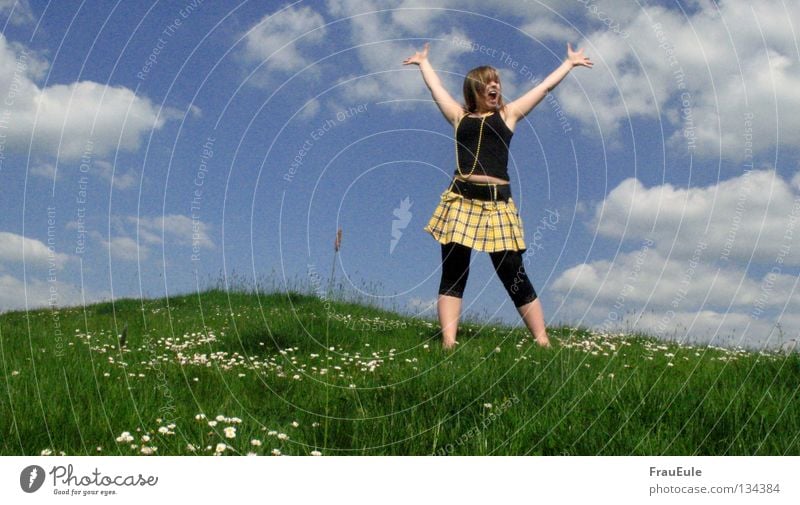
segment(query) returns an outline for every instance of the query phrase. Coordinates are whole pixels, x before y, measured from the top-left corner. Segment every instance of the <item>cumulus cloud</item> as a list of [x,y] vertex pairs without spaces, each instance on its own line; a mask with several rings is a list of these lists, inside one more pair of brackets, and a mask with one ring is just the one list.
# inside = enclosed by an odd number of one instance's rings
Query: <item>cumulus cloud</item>
[[111,183],[115,189],[124,190],[135,188],[139,182],[139,177],[136,171],[132,169],[125,171],[119,170],[115,170],[113,165],[109,162],[104,160],[97,160],[94,164],[97,168],[100,177]]
[[35,20],[33,13],[28,0],[0,0],[0,17],[7,17],[11,24],[18,25],[23,25],[33,23]]
[[136,227],[143,241],[153,244],[162,244],[162,235],[180,245],[196,245],[203,248],[213,249],[215,245],[209,234],[210,225],[181,214],[172,214],[161,217],[128,217],[127,221]]
[[418,33],[428,34],[434,40],[431,44],[430,59],[446,87],[451,93],[460,88],[461,77],[450,75],[451,67],[458,55],[469,51],[467,37],[461,30],[453,29],[446,33],[436,27],[437,22],[446,12],[437,9],[405,11],[396,9],[403,6],[412,7],[420,2],[406,2],[378,3],[371,0],[356,0],[347,2],[329,1],[327,5],[331,15],[338,18],[346,18],[350,29],[350,43],[357,47],[356,52],[362,72],[341,77],[338,82],[343,83],[338,92],[349,104],[355,101],[390,101],[393,107],[403,107],[409,104],[408,100],[430,99],[430,95],[422,82],[417,68],[402,67],[402,61],[423,47],[424,41],[404,42],[392,41]]
[[139,244],[133,238],[125,236],[117,236],[107,239],[100,233],[95,231],[90,234],[112,258],[124,261],[131,261],[144,260],[149,258],[150,250],[147,246]]
[[215,248],[215,244],[210,235],[210,226],[206,223],[181,214],[171,214],[160,217],[115,216],[111,219],[112,233],[107,236],[95,231],[90,232],[90,236],[102,246],[103,250],[109,252],[112,258],[124,261],[148,260],[154,248],[161,248],[171,245],[175,245],[211,249]]
[[324,38],[326,33],[324,18],[309,6],[297,7],[291,6],[266,15],[244,35],[243,56],[250,61],[263,62],[267,70],[286,72],[293,72],[303,68],[311,62],[307,49],[320,43]]
[[43,63],[35,53],[18,44],[10,42],[0,33],[0,93],[4,98],[0,119],[6,126],[6,149],[52,155],[68,160],[87,155],[104,155],[117,149],[134,150],[139,148],[143,136],[151,130],[161,128],[167,120],[181,117],[174,109],[160,109],[148,99],[137,95],[130,89],[120,86],[110,86],[90,81],[85,81],[41,87],[35,83],[44,73]]
[[708,187],[678,188],[668,184],[647,188],[636,179],[623,180],[594,210],[593,225],[600,234],[635,247],[608,259],[600,259],[574,266],[561,273],[551,286],[562,302],[562,307],[582,323],[609,328],[628,327],[664,336],[683,336],[692,339],[730,338],[751,345],[762,345],[769,337],[771,344],[780,345],[780,338],[774,332],[778,323],[790,323],[800,310],[800,294],[795,271],[800,262],[800,250],[796,238],[800,225],[800,189],[795,183],[797,174],[787,180],[770,170],[755,170]]
[[64,264],[71,258],[68,255],[51,250],[46,244],[38,240],[7,232],[0,232],[0,263],[24,264],[31,267],[44,268],[51,266],[58,268],[63,268]]
[[747,262],[772,263],[780,254],[784,263],[791,265],[800,265],[800,247],[794,247],[782,256],[781,251],[791,240],[800,212],[800,189],[771,170],[753,170],[736,177],[705,187],[682,188],[667,184],[647,188],[637,179],[631,178],[622,182],[595,208],[594,225],[600,234],[612,238],[636,240],[646,236],[653,237],[659,249],[675,257],[686,258],[690,256],[698,240],[707,241],[723,261],[736,259]]
[[35,164],[30,167],[30,174],[34,176],[42,177],[48,179],[54,179],[57,175],[55,164],[44,162],[39,163]]
[[588,126],[598,125],[604,132],[616,132],[633,117],[665,122],[668,126],[667,142],[670,147],[704,156],[719,156],[730,159],[741,159],[746,156],[745,135],[752,134],[752,148],[756,151],[771,149],[779,145],[795,145],[800,131],[800,116],[787,112],[800,108],[800,96],[796,91],[800,83],[800,67],[796,66],[797,52],[794,29],[800,22],[800,11],[779,0],[754,3],[740,2],[698,3],[692,13],[655,6],[646,6],[635,12],[619,12],[620,25],[630,36],[625,38],[604,28],[590,34],[584,45],[596,64],[591,72],[577,73],[556,91],[565,108]]

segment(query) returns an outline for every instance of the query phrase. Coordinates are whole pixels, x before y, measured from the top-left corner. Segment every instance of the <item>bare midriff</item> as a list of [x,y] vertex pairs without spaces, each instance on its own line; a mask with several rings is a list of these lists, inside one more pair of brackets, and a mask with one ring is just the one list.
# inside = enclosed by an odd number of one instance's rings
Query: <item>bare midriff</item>
[[469,177],[454,176],[458,180],[465,181],[475,183],[482,183],[502,185],[509,184],[509,181],[504,180],[496,177],[484,175],[473,174]]

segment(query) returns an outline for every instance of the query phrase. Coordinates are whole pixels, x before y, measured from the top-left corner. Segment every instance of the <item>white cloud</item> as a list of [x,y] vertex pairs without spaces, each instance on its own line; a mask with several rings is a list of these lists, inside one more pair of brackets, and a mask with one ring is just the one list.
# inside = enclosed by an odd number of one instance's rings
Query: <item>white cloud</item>
[[[338,82],[348,82],[338,89],[341,99],[347,101],[392,101],[389,105],[394,108],[410,107],[431,97],[416,67],[402,67],[402,61],[423,47],[425,40],[394,41],[423,36],[431,41],[429,58],[435,70],[455,100],[462,101],[461,90],[464,75],[469,69],[458,61],[461,56],[470,52],[472,40],[456,21],[472,18],[481,20],[485,25],[512,32],[515,37],[526,38],[526,34],[514,28],[533,30],[532,39],[566,38],[571,32],[545,4],[535,2],[515,3],[492,0],[457,1],[453,0],[396,0],[389,2],[377,2],[373,0],[328,0],[327,5],[329,14],[336,19],[347,18],[350,28],[350,43],[355,49],[363,72],[342,77]],[[528,83],[518,72],[506,71],[502,76],[505,95],[511,100],[528,89]],[[495,46],[497,39],[487,38],[473,42],[497,50],[494,58],[487,55],[488,63],[502,69],[504,65],[499,56],[505,47]],[[575,11],[574,7],[554,4],[562,10]],[[512,55],[520,64],[527,63],[517,55]]]
[[81,287],[60,281],[51,282],[29,277],[26,282],[9,275],[0,274],[0,312],[24,309],[36,309],[50,306],[57,308],[83,305],[84,299],[87,304],[110,298],[109,294],[89,291],[81,292]]
[[172,214],[161,217],[132,217],[128,218],[129,222],[137,225],[141,236],[147,241],[154,241],[161,242],[162,229],[165,236],[174,239],[177,244],[190,246],[194,244],[204,248],[213,249],[215,245],[209,234],[210,228],[207,224],[184,215]]
[[24,152],[30,149],[38,153],[58,156],[63,159],[77,159],[84,155],[104,155],[117,149],[134,150],[139,147],[143,136],[151,130],[161,128],[166,121],[180,116],[174,109],[159,109],[146,98],[138,96],[130,89],[119,86],[109,86],[90,81],[81,81],[68,84],[58,84],[40,88],[34,81],[42,76],[45,66],[35,53],[18,44],[10,42],[0,33],[0,93],[4,98],[2,113],[6,123],[7,148]]
[[110,253],[111,257],[119,260],[130,261],[145,260],[149,256],[150,250],[147,246],[138,244],[133,238],[122,236],[113,237],[107,240],[98,232],[91,232],[90,235],[100,243],[106,253]]
[[737,160],[745,158],[746,114],[752,113],[752,147],[757,152],[783,145],[795,146],[800,132],[800,115],[789,112],[800,109],[800,67],[796,66],[797,50],[793,27],[800,25],[800,10],[779,0],[771,0],[757,3],[723,1],[717,8],[705,7],[685,17],[680,10],[653,6],[643,7],[628,21],[631,12],[621,13],[622,27],[630,36],[625,38],[603,28],[589,35],[584,45],[587,53],[596,63],[593,70],[573,73],[576,80],[569,79],[559,87],[557,92],[566,109],[588,126],[599,125],[606,133],[615,132],[630,119],[638,117],[665,121],[675,129],[667,140],[669,147],[706,156],[717,156]]
[[125,190],[135,188],[139,182],[139,177],[136,171],[132,169],[124,172],[118,170],[114,171],[114,167],[110,162],[103,160],[97,160],[94,164],[98,169],[100,177],[112,183],[114,188],[120,190]]
[[31,175],[41,177],[48,179],[54,179],[57,174],[55,165],[51,163],[43,162],[45,163],[38,163],[31,166],[30,173]]
[[213,249],[215,245],[209,234],[211,226],[199,220],[194,220],[188,216],[177,214],[173,214],[162,217],[142,217],[132,216],[122,217],[116,216],[112,217],[112,236],[106,236],[96,231],[90,232],[90,236],[103,246],[104,251],[110,251],[113,258],[125,261],[145,260],[149,257],[154,247],[163,247],[167,244],[176,244],[181,246],[198,247],[206,249]]
[[[704,240],[717,257],[751,262],[774,263],[785,244],[792,245],[791,238],[783,238],[788,232],[791,236],[800,225],[794,223],[800,219],[800,189],[771,170],[755,170],[707,187],[678,188],[668,184],[647,188],[636,179],[628,179],[619,184],[595,209],[594,222],[598,232],[607,237],[636,240],[649,236],[654,239],[659,250],[674,257],[690,258],[698,240]],[[800,247],[795,246],[781,258],[785,264],[800,265]]]
[[9,232],[0,232],[0,262],[7,263],[16,263],[34,267],[43,268],[54,266],[60,269],[70,258],[68,255],[56,252],[55,249],[51,252],[48,246],[44,243],[38,240],[25,237]]
[[705,340],[733,335],[740,339],[747,328],[746,343],[759,346],[770,334],[773,344],[779,340],[773,331],[777,322],[790,323],[798,319],[800,300],[795,271],[800,262],[800,250],[796,238],[800,230],[800,188],[769,170],[759,170],[706,187],[678,188],[668,184],[646,189],[636,178],[624,181],[610,192],[606,199],[595,207],[593,224],[601,235],[636,245],[634,250],[572,267],[561,273],[551,286],[563,303],[562,308],[581,323],[608,328],[630,327],[663,336],[689,336]]
[[746,271],[736,266],[720,267],[714,264],[713,253],[706,244],[700,243],[691,258],[681,259],[666,256],[657,250],[643,247],[633,252],[618,254],[613,260],[599,260],[567,269],[553,283],[552,288],[559,292],[591,300],[600,305],[610,307],[622,300],[628,308],[646,306],[661,312],[668,310],[686,310],[701,307],[717,310],[779,309],[788,303],[787,307],[800,310],[800,296],[792,287],[796,277],[785,273],[766,274],[759,279],[749,277]]
[[313,99],[308,101],[298,113],[296,118],[301,119],[306,119],[315,116],[320,109],[320,103],[318,99]]
[[545,19],[538,18],[527,24],[521,27],[521,30],[528,34],[533,40],[542,41],[552,40],[565,42],[577,37],[577,32],[572,28],[567,25],[558,22],[552,19],[543,18]]
[[308,65],[311,61],[306,55],[304,48],[316,45],[324,39],[326,31],[323,27],[325,21],[320,14],[307,6],[285,8],[264,16],[245,36],[243,51],[246,59],[259,62],[265,61],[265,65],[268,70],[285,72],[296,71]]
[[28,0],[0,0],[0,16],[4,17],[8,16],[11,24],[18,25],[30,24],[35,21],[34,15],[30,6]]

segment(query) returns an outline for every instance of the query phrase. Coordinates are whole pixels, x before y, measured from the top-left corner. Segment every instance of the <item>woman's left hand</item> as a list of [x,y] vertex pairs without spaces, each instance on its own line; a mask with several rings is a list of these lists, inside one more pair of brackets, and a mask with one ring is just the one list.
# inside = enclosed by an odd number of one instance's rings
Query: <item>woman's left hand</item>
[[573,67],[578,66],[584,66],[590,69],[593,65],[593,62],[589,58],[583,54],[584,49],[580,49],[577,51],[573,50],[569,42],[567,48],[567,60],[571,63]]

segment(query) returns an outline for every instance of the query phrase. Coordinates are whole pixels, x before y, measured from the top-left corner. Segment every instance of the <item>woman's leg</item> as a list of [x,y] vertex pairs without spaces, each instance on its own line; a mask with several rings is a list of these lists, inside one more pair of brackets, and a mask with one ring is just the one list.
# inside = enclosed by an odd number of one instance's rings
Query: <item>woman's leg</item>
[[463,295],[469,273],[469,268],[471,249],[455,242],[442,245],[442,271],[437,308],[439,320],[442,330],[442,343],[444,348],[452,348],[455,343],[462,302]]
[[490,254],[495,270],[531,334],[539,346],[550,347],[545,324],[542,305],[525,271],[522,256],[519,251],[498,251]]

